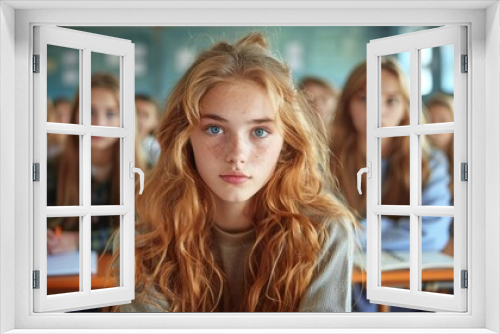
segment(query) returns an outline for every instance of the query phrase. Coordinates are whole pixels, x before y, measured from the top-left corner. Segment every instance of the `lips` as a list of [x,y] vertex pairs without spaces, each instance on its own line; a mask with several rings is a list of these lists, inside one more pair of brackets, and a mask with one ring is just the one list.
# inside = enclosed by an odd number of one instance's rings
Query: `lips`
[[226,175],[220,175],[220,178],[224,181],[231,184],[237,185],[242,184],[249,180],[251,178],[247,176],[240,174],[228,174]]

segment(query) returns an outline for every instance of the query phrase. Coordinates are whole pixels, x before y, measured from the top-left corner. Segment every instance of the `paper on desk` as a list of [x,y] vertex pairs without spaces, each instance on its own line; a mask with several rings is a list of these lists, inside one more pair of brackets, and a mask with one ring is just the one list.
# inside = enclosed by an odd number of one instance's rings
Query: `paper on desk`
[[[381,270],[384,271],[407,269],[410,267],[410,256],[408,251],[381,251]],[[454,258],[441,252],[433,251],[431,252],[427,251],[422,253],[422,269],[452,268],[454,265]],[[355,266],[366,271],[366,253],[358,253],[355,257],[354,262]]]
[[[47,255],[47,276],[74,275],[78,275],[80,271],[79,266],[79,252],[69,252],[71,253],[66,253],[54,255]],[[91,251],[91,274],[97,273],[97,269],[98,255],[96,251]]]

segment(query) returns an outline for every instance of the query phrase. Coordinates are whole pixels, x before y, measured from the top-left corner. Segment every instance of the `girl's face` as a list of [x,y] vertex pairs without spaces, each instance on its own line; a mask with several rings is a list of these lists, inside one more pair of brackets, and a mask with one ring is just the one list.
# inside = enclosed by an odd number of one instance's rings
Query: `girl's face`
[[[452,122],[454,121],[453,117],[453,113],[445,106],[440,104],[432,104],[428,109],[431,123],[441,123]],[[444,134],[438,134],[430,135],[433,143],[440,149],[445,150],[448,146],[453,137],[453,133],[446,133]]]
[[151,102],[142,100],[137,100],[136,105],[137,119],[138,133],[141,138],[148,136],[156,127],[158,121],[157,116],[157,112],[155,104]]
[[[390,127],[400,125],[405,113],[405,109],[403,95],[396,76],[392,73],[386,70],[381,70],[381,114],[382,119],[381,123],[382,127]],[[358,134],[366,135],[366,90],[364,89],[358,92],[349,102],[350,113],[351,119]]]
[[[116,127],[120,127],[120,109],[119,104],[114,94],[110,89],[99,87],[91,89],[91,125],[97,126]],[[92,136],[91,143],[91,150],[104,150],[110,148],[119,138]]]
[[201,119],[190,138],[194,153],[196,167],[201,177],[220,201],[235,203],[243,203],[249,200],[268,182],[275,170],[283,143],[283,138],[279,131],[271,102],[265,90],[256,83],[245,81],[238,81],[229,83],[219,83],[206,93],[200,102],[200,113]]

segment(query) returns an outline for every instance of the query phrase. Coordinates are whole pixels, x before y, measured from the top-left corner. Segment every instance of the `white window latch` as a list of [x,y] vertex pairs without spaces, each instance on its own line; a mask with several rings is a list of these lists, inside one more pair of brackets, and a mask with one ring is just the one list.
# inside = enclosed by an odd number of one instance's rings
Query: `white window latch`
[[140,168],[136,168],[135,169],[134,164],[131,160],[131,162],[129,162],[129,177],[132,179],[134,179],[134,173],[138,173],[140,177],[140,190],[139,194],[142,194],[144,187],[144,173]]
[[367,173],[367,177],[370,178],[371,178],[371,162],[368,162],[368,167],[362,168],[357,172],[357,188],[360,195],[362,194],[361,187],[361,177],[363,173]]

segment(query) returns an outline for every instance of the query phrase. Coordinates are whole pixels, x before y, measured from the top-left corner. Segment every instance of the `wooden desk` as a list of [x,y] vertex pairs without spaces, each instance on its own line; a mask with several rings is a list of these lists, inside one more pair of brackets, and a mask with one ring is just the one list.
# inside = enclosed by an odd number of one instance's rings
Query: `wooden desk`
[[[381,277],[383,286],[404,286],[409,284],[410,274],[408,268],[403,270],[395,270],[383,272]],[[453,269],[449,268],[447,269],[427,269],[422,271],[422,282],[439,281],[454,281],[454,274]],[[355,267],[353,273],[352,282],[366,284],[366,272],[362,272],[362,271]]]
[[[47,283],[48,294],[52,294],[79,291],[79,275],[70,275],[68,276],[52,276],[48,278]],[[98,264],[98,270],[96,274],[92,275],[91,280],[92,289],[98,289],[110,287],[114,287],[115,283],[106,276],[106,274],[111,262],[111,254],[106,254],[99,257]],[[387,271],[382,273],[382,286],[401,286],[409,288],[409,270],[396,270],[392,271]],[[454,277],[453,269],[428,269],[423,271],[422,278],[423,282],[438,281],[453,281]],[[366,284],[366,272],[361,271],[355,267],[353,272],[352,283]]]
[[[407,268],[403,270],[395,270],[382,272],[382,286],[386,286],[388,287],[393,286],[408,289],[410,288],[410,272]],[[427,269],[422,271],[422,282],[445,282],[454,280],[454,272],[452,268],[446,269]],[[359,268],[355,267],[353,271],[352,282],[360,284],[366,284],[366,272],[362,272]],[[379,305],[378,312],[390,312],[390,306],[384,305]]]
[[[49,276],[47,280],[47,294],[56,294],[79,291],[79,275],[68,275],[64,276]],[[106,276],[111,262],[112,254],[105,254],[99,257],[98,262],[98,269],[96,274],[91,275],[91,289],[99,289],[117,286],[113,280]]]

